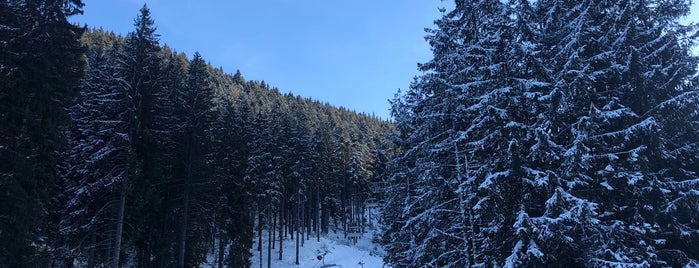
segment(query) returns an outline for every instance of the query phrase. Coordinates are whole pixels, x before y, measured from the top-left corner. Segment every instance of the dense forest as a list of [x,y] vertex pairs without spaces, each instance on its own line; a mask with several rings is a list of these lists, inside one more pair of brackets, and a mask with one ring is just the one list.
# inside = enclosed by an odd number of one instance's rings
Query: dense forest
[[529,0],[456,0],[454,10],[445,11],[427,37],[435,58],[419,66],[425,73],[415,79],[410,89],[393,99],[393,113],[398,133],[393,140],[402,148],[389,165],[391,193],[384,211],[387,224],[383,239],[388,254],[385,260],[395,267],[699,267],[699,94],[697,80],[698,58],[691,52],[697,37],[697,25],[683,26],[678,20],[689,13],[690,1],[674,0],[583,0],[579,1]]
[[0,267],[198,267],[206,262],[216,267],[250,267],[254,251],[269,268],[272,258],[293,258],[294,252],[282,251],[284,242],[297,245],[330,234],[346,236],[369,224],[367,205],[381,207],[380,231],[375,240],[383,246],[385,264],[392,267],[699,267],[699,58],[692,53],[699,35],[699,25],[684,25],[678,20],[690,12],[688,0],[474,0],[457,0],[426,33],[434,58],[417,66],[421,73],[408,88],[391,99],[393,122],[284,92],[263,81],[247,81],[238,70],[233,75],[211,65],[197,53],[189,56],[161,43],[155,24],[146,5],[135,15],[133,31],[123,37],[103,29],[88,29],[70,23],[66,18],[82,13],[82,0],[0,0]]
[[207,254],[214,254],[217,267],[249,267],[253,240],[268,236],[281,243],[289,237],[317,237],[330,231],[346,230],[362,221],[361,210],[378,182],[384,181],[383,167],[392,152],[385,134],[392,130],[392,124],[373,116],[355,112],[291,94],[283,94],[263,81],[246,81],[239,71],[231,75],[211,66],[197,53],[190,57],[161,44],[148,8],[144,6],[134,21],[134,30],[126,36],[118,36],[105,30],[84,29],[66,22],[66,16],[80,13],[81,1],[2,1],[0,9],[1,102],[0,158],[0,267],[120,267],[124,265],[142,267],[195,267],[206,261]]

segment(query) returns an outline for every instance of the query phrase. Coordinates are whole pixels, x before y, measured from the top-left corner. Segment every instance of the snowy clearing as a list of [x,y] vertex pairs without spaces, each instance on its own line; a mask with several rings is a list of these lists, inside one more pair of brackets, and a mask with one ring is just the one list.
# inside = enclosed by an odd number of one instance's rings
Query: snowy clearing
[[[278,256],[279,252],[278,247],[272,250],[272,262],[271,267],[303,267],[305,268],[322,267],[333,264],[337,267],[349,268],[360,267],[384,267],[381,255],[382,251],[380,247],[371,242],[372,232],[368,232],[362,235],[355,244],[343,238],[344,235],[340,232],[331,232],[326,236],[321,237],[320,242],[317,242],[317,238],[312,236],[310,240],[306,240],[304,246],[299,248],[299,265],[295,265],[295,240],[287,239],[284,242],[284,255],[283,260],[278,260]],[[263,237],[263,262],[261,266],[259,253],[256,249],[258,243],[254,243],[253,248],[252,267],[268,267],[267,262],[266,237]],[[325,250],[327,253],[324,261],[318,259],[319,252]]]

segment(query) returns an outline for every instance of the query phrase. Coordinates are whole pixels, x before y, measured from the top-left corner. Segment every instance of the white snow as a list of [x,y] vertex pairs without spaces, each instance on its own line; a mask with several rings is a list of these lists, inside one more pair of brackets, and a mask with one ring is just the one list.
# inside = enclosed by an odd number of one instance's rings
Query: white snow
[[[284,253],[283,260],[278,260],[278,248],[272,249],[272,262],[271,267],[306,267],[310,268],[333,264],[344,268],[364,267],[368,268],[379,267],[384,267],[382,257],[383,251],[380,246],[376,245],[371,242],[373,231],[368,232],[363,234],[356,244],[344,239],[344,235],[341,231],[336,233],[331,231],[327,236],[322,236],[319,243],[313,235],[310,240],[305,241],[304,247],[299,247],[299,265],[295,265],[295,240],[288,239],[284,241]],[[265,243],[263,250],[263,262],[261,266],[259,253],[256,249],[256,243],[253,244],[252,268],[261,267],[267,267],[267,254],[266,241],[263,236],[263,243]],[[320,251],[329,251],[323,260],[319,260],[318,257]]]
[[614,188],[606,181],[604,181],[600,183],[600,185],[606,188],[606,189],[612,191],[610,190],[614,190]]
[[[299,264],[295,265],[295,251],[296,241],[291,239],[285,239],[283,243],[283,259],[279,261],[279,250],[278,246],[279,240],[275,241],[275,247],[272,251],[271,268],[286,267],[313,268],[330,267],[357,268],[373,268],[390,267],[384,266],[383,259],[385,252],[381,246],[373,243],[372,239],[378,230],[378,225],[366,226],[366,232],[361,234],[360,238],[354,243],[344,238],[344,233],[340,230],[334,231],[332,230],[326,235],[321,236],[319,243],[317,237],[313,235],[307,240],[305,240],[303,247],[299,246]],[[267,235],[267,231],[263,231],[263,240],[262,263],[260,263],[260,256],[257,250],[257,235],[253,243],[251,263],[251,268],[268,268],[267,258],[268,254],[267,248],[268,244]],[[214,256],[210,254],[207,258],[207,263],[200,266],[202,268],[216,268]],[[318,255],[322,255],[322,252],[327,252],[323,260],[318,260]]]

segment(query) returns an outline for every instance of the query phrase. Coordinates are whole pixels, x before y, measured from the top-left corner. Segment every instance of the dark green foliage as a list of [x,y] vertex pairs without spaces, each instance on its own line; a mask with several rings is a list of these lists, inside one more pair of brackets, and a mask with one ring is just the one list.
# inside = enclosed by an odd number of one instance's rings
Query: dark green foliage
[[445,14],[428,37],[435,58],[420,67],[426,73],[416,79],[409,92],[393,100],[393,111],[396,116],[398,156],[389,163],[392,185],[385,216],[389,221],[384,235],[389,263],[399,266],[498,266],[517,267],[696,266],[699,256],[691,246],[696,244],[697,223],[688,219],[697,212],[697,123],[696,58],[689,53],[695,41],[695,29],[677,24],[677,20],[688,12],[687,1],[569,1],[486,0],[480,1],[456,1],[455,9]]
[[66,239],[63,257],[67,259],[74,258],[91,263],[105,262],[109,260],[115,215],[117,210],[120,182],[129,174],[128,165],[130,145],[125,137],[127,132],[128,102],[126,95],[126,86],[119,77],[119,65],[116,59],[121,50],[118,42],[106,34],[98,32],[90,42],[99,43],[97,47],[88,51],[88,65],[80,84],[81,94],[77,104],[70,109],[73,122],[70,134],[71,148],[66,161],[67,169],[64,173],[65,206],[62,211],[63,216],[60,223],[61,233]]
[[172,261],[175,241],[167,239],[174,239],[172,227],[164,227],[163,223],[172,222],[175,216],[171,214],[174,195],[162,187],[169,184],[173,141],[169,133],[173,120],[169,118],[172,114],[172,103],[166,90],[173,89],[164,83],[163,60],[155,26],[150,14],[150,10],[144,5],[134,22],[135,30],[127,35],[121,59],[123,63],[121,75],[128,85],[127,90],[130,102],[129,111],[129,136],[133,157],[130,167],[129,186],[126,193],[125,215],[124,222],[131,229],[124,229],[122,237],[131,237],[130,243],[121,243],[135,248],[136,263],[141,267],[160,267]]
[[[243,127],[249,124],[248,120],[249,112],[247,103],[241,94],[234,100],[229,100],[220,108],[219,117],[214,131],[216,139],[215,144],[217,149],[214,153],[213,162],[216,168],[215,174],[218,185],[219,196],[215,202],[217,208],[215,212],[215,235],[219,241],[216,250],[216,260],[219,265],[225,264],[231,267],[249,267],[251,254],[253,231],[253,224],[250,212],[250,192],[246,190],[243,180],[245,174],[248,156],[247,142],[249,138],[247,129]],[[227,249],[230,254],[226,256],[222,253]]]
[[190,63],[188,69],[186,86],[179,91],[173,92],[175,102],[174,107],[176,121],[169,130],[173,132],[174,145],[173,160],[173,179],[170,183],[177,189],[177,199],[179,216],[178,255],[180,259],[178,266],[195,266],[204,261],[206,252],[206,244],[211,236],[207,234],[209,225],[214,214],[214,207],[207,208],[206,204],[214,203],[218,194],[213,176],[213,171],[208,164],[212,161],[214,125],[216,118],[213,101],[213,85],[206,64],[197,52],[194,57]]
[[66,148],[66,141],[61,130],[70,122],[66,111],[77,95],[77,82],[82,74],[84,49],[79,41],[83,29],[68,23],[67,17],[81,12],[82,2],[78,0],[65,1],[0,1],[0,82],[0,173],[0,241],[0,263],[8,267],[20,267],[45,266],[56,238],[56,218],[50,213],[59,205],[51,203],[53,197],[59,196],[59,173],[57,167],[62,153]]

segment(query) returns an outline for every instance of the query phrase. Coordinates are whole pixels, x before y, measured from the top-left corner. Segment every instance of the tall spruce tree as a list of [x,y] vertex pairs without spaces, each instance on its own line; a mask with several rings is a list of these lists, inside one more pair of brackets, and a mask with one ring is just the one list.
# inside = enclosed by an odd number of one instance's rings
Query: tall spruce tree
[[[158,204],[157,200],[149,199],[160,197],[154,192],[157,179],[162,179],[158,174],[162,166],[157,161],[157,145],[156,121],[158,110],[156,104],[162,94],[159,51],[158,36],[148,7],[144,5],[134,22],[135,30],[127,35],[121,60],[121,75],[127,85],[127,97],[129,101],[128,112],[128,135],[130,146],[129,172],[127,177],[123,179],[120,194],[114,243],[113,266],[119,266],[121,255],[123,228],[124,224],[127,220],[134,226],[139,226],[134,230],[141,233],[132,234],[132,237],[137,237],[136,242],[138,251],[139,265],[144,267],[150,260],[150,252],[147,252],[148,232],[152,231],[152,224],[159,222],[147,216],[153,214],[146,213]],[[127,207],[127,198],[132,205],[128,205],[130,212],[126,213]]]
[[[527,170],[523,161],[532,141],[533,124],[540,108],[535,105],[540,94],[540,86],[547,84],[539,79],[527,36],[518,34],[518,7],[515,2],[506,3],[499,1],[457,1],[455,9],[436,22],[438,29],[432,30],[428,39],[433,48],[434,59],[420,67],[426,73],[415,81],[407,95],[394,101],[394,112],[403,122],[397,122],[397,129],[408,132],[399,136],[404,152],[393,162],[394,178],[406,193],[395,193],[404,199],[391,204],[406,207],[401,214],[394,215],[402,224],[388,229],[389,254],[387,261],[400,266],[474,266],[505,262],[493,252],[509,252],[520,245],[512,231],[526,190],[536,187],[540,181],[532,174],[524,174]],[[395,248],[390,242],[393,235],[400,237],[409,237],[411,242]],[[545,172],[531,169],[537,175]],[[525,246],[536,247],[528,241]],[[391,214],[397,209],[389,208]]]
[[72,148],[68,156],[65,175],[65,204],[60,224],[61,233],[67,242],[66,246],[65,257],[74,257],[91,265],[107,262],[112,245],[115,222],[113,220],[116,214],[121,182],[127,176],[130,145],[127,138],[128,126],[128,101],[126,97],[126,88],[119,76],[117,59],[121,49],[118,43],[108,40],[100,33],[95,36],[101,44],[88,52],[88,65],[84,76],[80,84],[81,96],[78,103],[71,108],[71,116],[74,122],[70,136]]
[[83,29],[68,22],[67,17],[81,13],[82,1],[76,0],[60,1],[0,1],[0,92],[0,146],[0,210],[0,264],[10,267],[47,266],[47,259],[54,248],[53,242],[56,224],[49,222],[58,208],[51,200],[60,194],[58,164],[62,153],[67,147],[62,127],[70,121],[67,112],[77,94],[77,86],[84,64],[82,57],[84,49],[79,41]]
[[176,264],[179,225],[172,223],[177,223],[181,218],[178,212],[182,205],[181,193],[182,185],[181,177],[175,177],[183,171],[175,168],[182,165],[180,145],[184,123],[181,116],[178,98],[187,90],[188,72],[189,61],[184,53],[177,53],[166,46],[161,50],[162,56],[162,63],[161,72],[162,78],[161,93],[156,104],[158,111],[157,117],[158,153],[158,164],[160,168],[160,179],[151,182],[153,186],[152,195],[148,200],[151,204],[147,215],[153,222],[148,240],[143,242],[144,247],[143,254],[149,254],[152,261],[148,265],[152,267],[161,267]]
[[[179,201],[181,205],[179,209],[179,221],[177,263],[177,267],[189,267],[198,265],[205,260],[205,246],[207,235],[200,232],[207,229],[210,222],[209,216],[213,215],[212,208],[202,203],[208,195],[216,196],[215,184],[208,165],[211,161],[211,145],[214,123],[216,118],[213,102],[213,89],[206,62],[202,59],[199,53],[195,53],[189,65],[187,77],[187,86],[180,92],[174,92],[177,96],[176,117],[181,120],[176,136],[176,168],[174,174],[178,174],[175,179],[175,183],[179,185]],[[212,203],[212,199],[205,203]]]
[[[678,24],[677,20],[689,11],[687,1],[583,1],[579,3],[543,1],[540,8],[546,12],[544,32],[550,36],[559,36],[560,44],[548,44],[555,53],[548,64],[556,73],[558,131],[556,143],[566,147],[560,171],[563,180],[558,190],[563,195],[554,195],[547,204],[559,213],[547,213],[554,220],[581,210],[575,206],[564,208],[554,205],[563,196],[592,203],[595,209],[584,212],[595,226],[575,242],[587,265],[661,265],[684,266],[698,257],[685,247],[665,242],[681,233],[690,233],[695,227],[679,223],[687,211],[678,212],[672,208],[678,200],[688,201],[687,196],[696,185],[685,183],[696,178],[696,173],[679,168],[686,163],[696,163],[696,136],[685,135],[697,116],[688,107],[696,107],[697,97],[690,79],[696,72],[697,59],[689,54],[695,38],[688,35],[690,28]],[[665,131],[674,128],[678,122],[671,118],[682,118],[684,127],[673,135]],[[685,150],[694,151],[694,157],[676,157],[677,153]],[[562,17],[551,15],[556,10],[567,10]],[[689,235],[681,239],[688,243],[697,237]],[[565,228],[572,230],[573,224],[567,223]]]
[[250,194],[243,180],[245,174],[248,157],[248,144],[249,134],[246,127],[250,113],[245,95],[240,94],[232,103],[224,103],[220,108],[219,121],[216,125],[216,137],[215,163],[220,195],[217,201],[216,221],[217,229],[216,236],[218,240],[217,259],[218,268],[226,265],[230,267],[249,267],[250,263],[253,232],[253,224],[250,212]]
[[426,72],[416,80],[408,93],[395,99],[393,105],[398,133],[399,156],[390,162],[393,185],[385,215],[392,222],[383,234],[388,253],[386,261],[397,266],[594,266],[680,266],[696,264],[696,252],[683,245],[695,243],[695,225],[685,215],[694,215],[696,168],[686,163],[696,163],[696,107],[697,99],[692,78],[696,71],[696,59],[688,52],[694,42],[690,28],[679,25],[676,20],[689,10],[684,1],[553,1],[456,1],[455,9],[440,19],[428,39],[433,48],[434,59],[421,67]]

